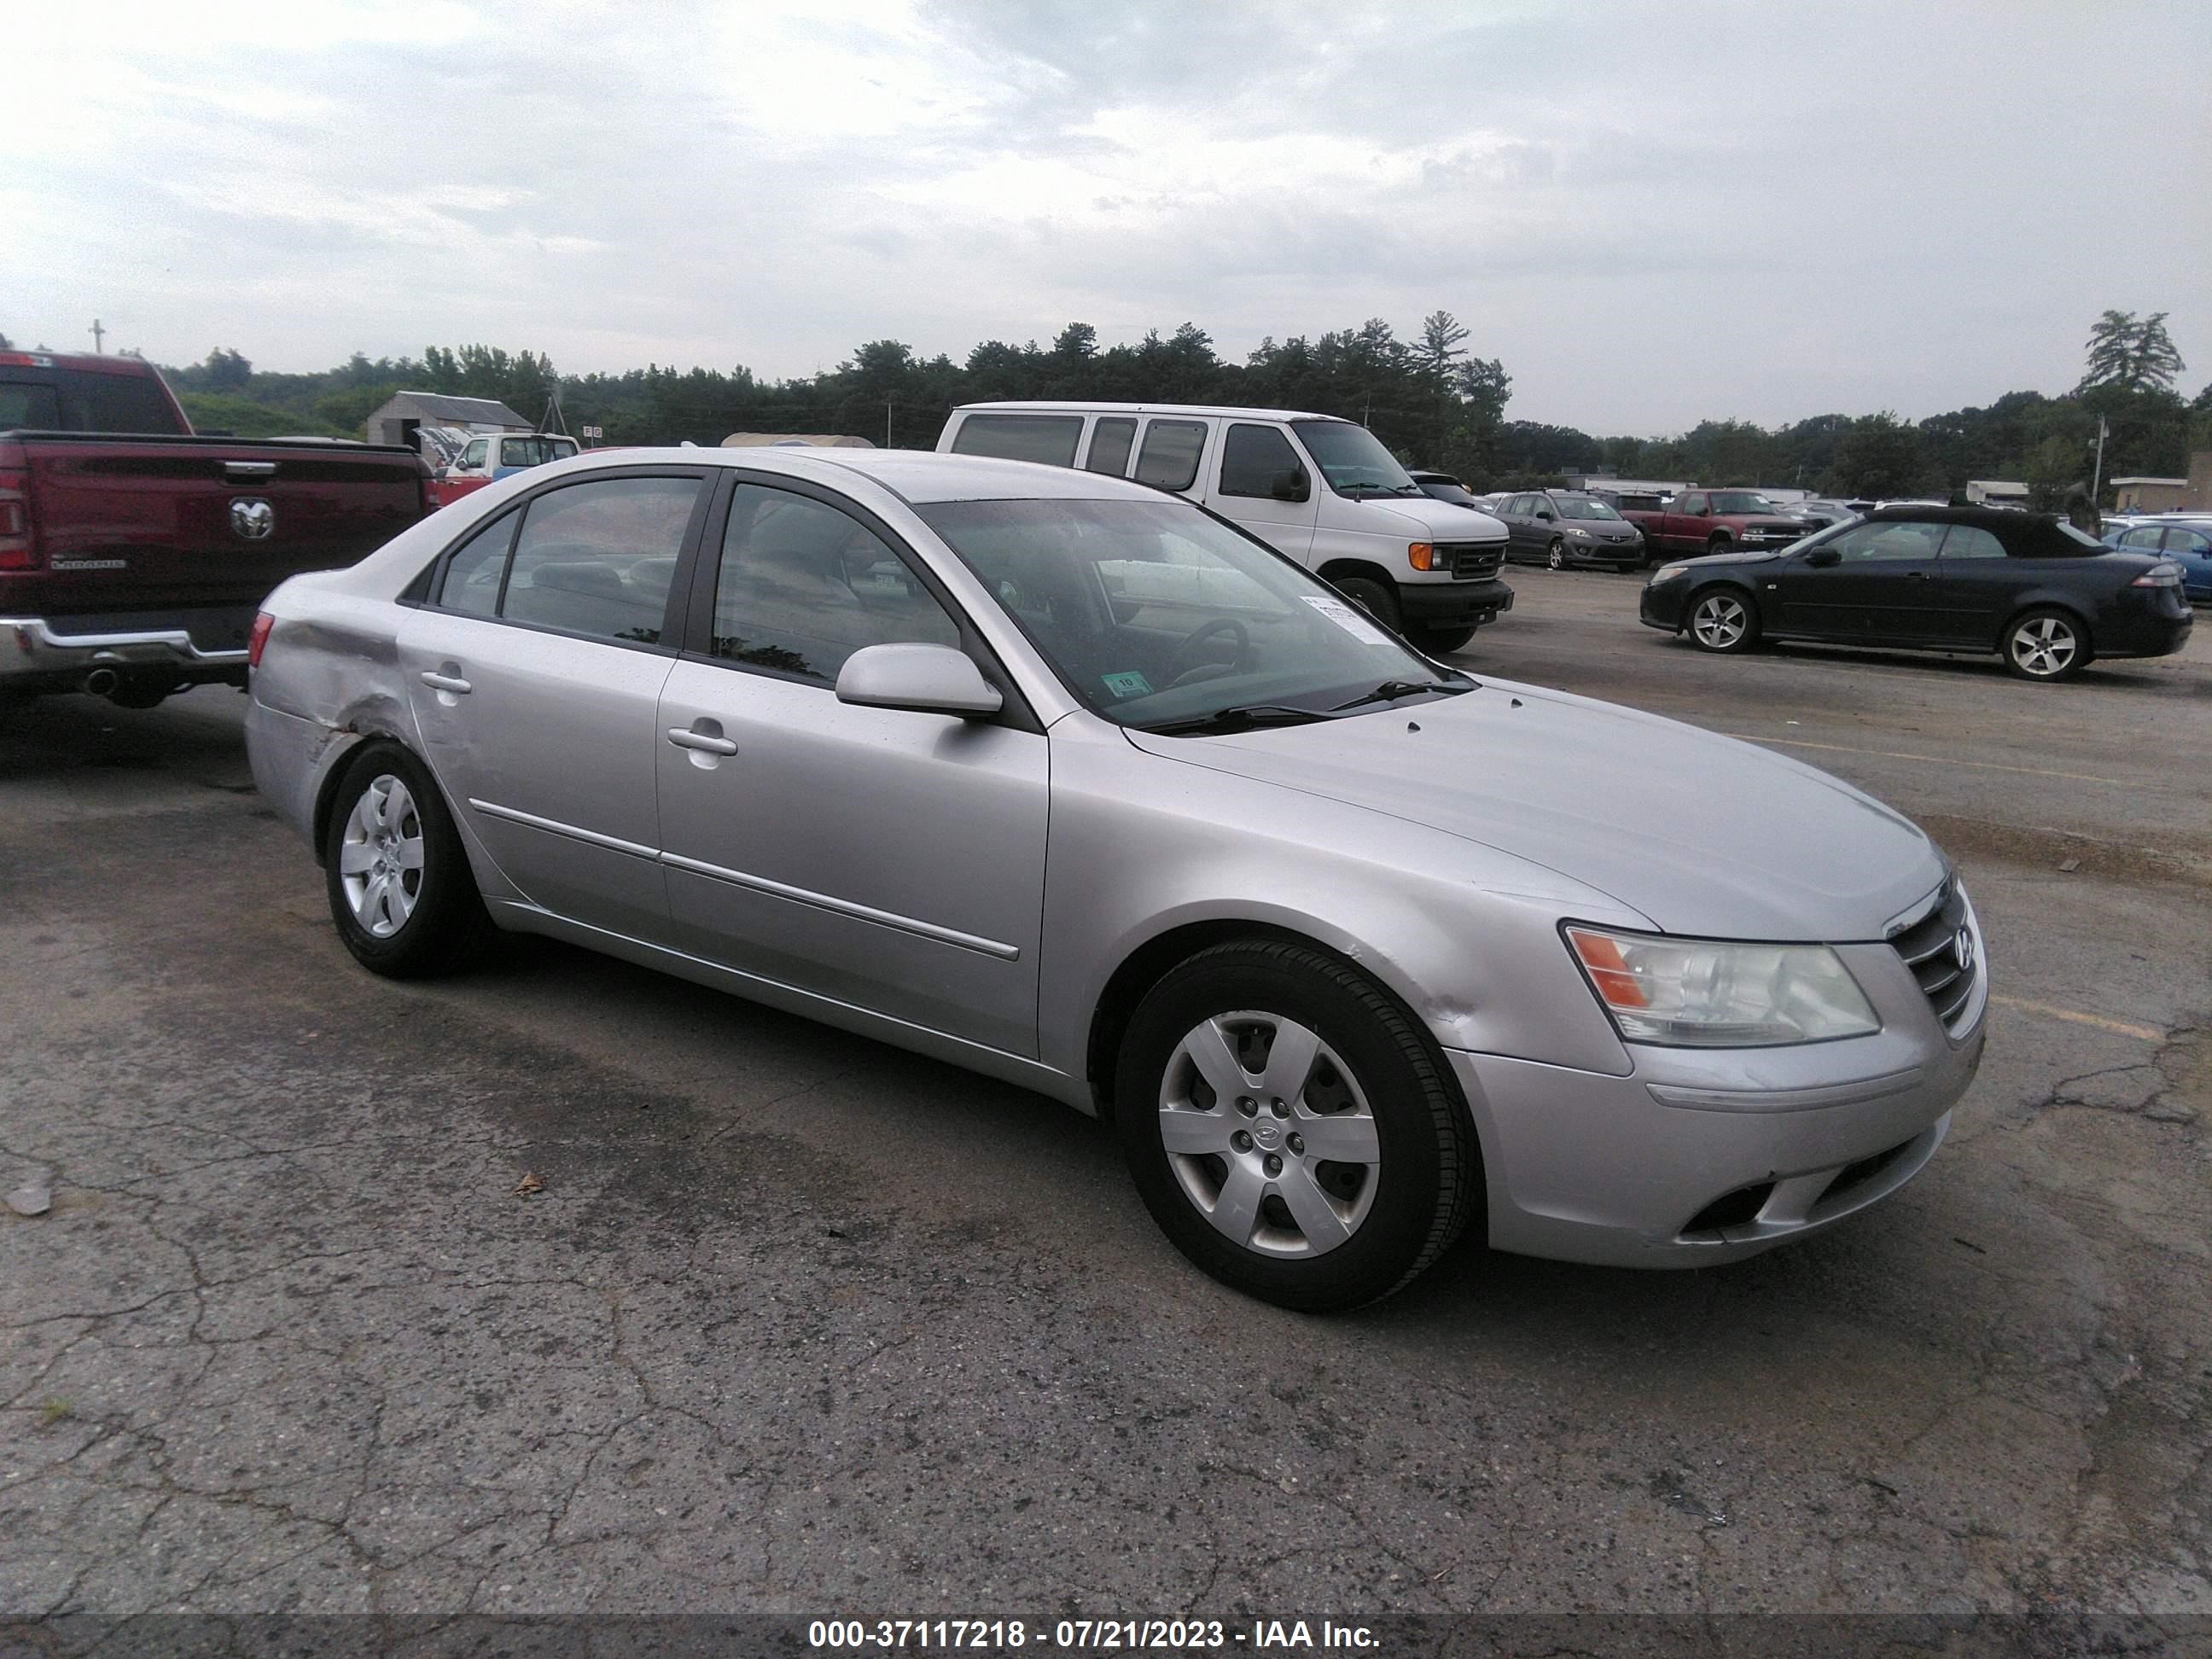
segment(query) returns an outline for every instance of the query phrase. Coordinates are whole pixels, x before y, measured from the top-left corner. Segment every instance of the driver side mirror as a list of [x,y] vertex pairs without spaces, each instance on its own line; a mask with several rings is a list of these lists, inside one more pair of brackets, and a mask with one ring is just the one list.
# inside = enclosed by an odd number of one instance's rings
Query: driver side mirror
[[1547,522],[1553,521],[1555,515],[1548,507],[1540,507],[1534,515],[1538,520]]
[[951,647],[920,643],[892,643],[865,647],[854,653],[844,663],[835,687],[838,701],[849,704],[969,717],[996,714],[1003,705],[1003,697],[965,653]]
[[1301,465],[1274,474],[1271,484],[1271,495],[1274,500],[1301,504],[1310,499],[1310,491],[1308,474]]
[[1812,568],[1826,568],[1838,565],[1841,561],[1840,552],[1832,546],[1820,546],[1811,550],[1805,555],[1805,563]]

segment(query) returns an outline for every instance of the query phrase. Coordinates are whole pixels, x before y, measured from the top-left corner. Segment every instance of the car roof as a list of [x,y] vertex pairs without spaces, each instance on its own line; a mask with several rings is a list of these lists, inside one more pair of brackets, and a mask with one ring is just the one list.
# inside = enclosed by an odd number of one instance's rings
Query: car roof
[[[1059,465],[934,451],[763,447],[741,448],[625,449],[608,453],[610,465],[667,463],[717,465],[836,483],[838,474],[857,474],[871,479],[909,503],[1012,499],[1131,500],[1158,501],[1172,493],[1110,476]],[[558,464],[574,469],[586,457]]]
[[2016,529],[2027,523],[2047,525],[2057,522],[2056,514],[2031,513],[2018,508],[1936,505],[1899,504],[1874,508],[1863,516],[1869,522],[1903,520],[1941,522],[1977,526],[1995,530]]
[[1152,414],[1330,422],[1348,425],[1358,424],[1338,417],[1310,411],[1271,408],[1147,403],[1122,403],[1077,400],[1011,400],[962,404],[954,410],[955,414],[984,411],[1079,414]]

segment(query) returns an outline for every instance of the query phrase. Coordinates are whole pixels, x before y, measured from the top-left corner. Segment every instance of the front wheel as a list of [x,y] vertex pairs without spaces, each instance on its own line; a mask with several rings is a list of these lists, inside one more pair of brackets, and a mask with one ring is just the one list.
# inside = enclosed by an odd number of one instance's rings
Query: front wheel
[[1280,1305],[1311,1313],[1346,1310],[1389,1294],[1437,1259],[1480,1207],[1479,1152],[1440,1058],[1407,1013],[1368,980],[1317,949],[1285,941],[1247,939],[1209,948],[1168,973],[1138,1007],[1121,1046],[1116,1073],[1115,1121],[1133,1181],[1162,1231],[1193,1263],[1230,1285]]
[[1553,538],[1549,544],[1547,551],[1547,562],[1550,568],[1555,571],[1564,570],[1567,566],[1563,538]]
[[1364,577],[1348,577],[1336,580],[1334,584],[1343,595],[1385,627],[1395,631],[1401,629],[1401,613],[1396,592],[1384,583]]
[[1747,598],[1734,590],[1723,588],[1710,590],[1693,601],[1686,627],[1692,643],[1700,649],[1717,653],[1734,653],[1747,650],[1758,641],[1759,621]]
[[1406,636],[1419,650],[1433,656],[1445,655],[1461,649],[1472,639],[1477,631],[1476,626],[1468,625],[1454,627],[1441,626],[1427,627],[1416,626],[1408,628]]
[[380,742],[368,744],[349,763],[335,794],[324,848],[328,899],[339,936],[356,959],[375,973],[395,978],[424,977],[454,970],[473,960],[493,933],[459,835],[436,783],[421,762],[397,744]]
[[2054,683],[2072,678],[2091,659],[2087,629],[2069,612],[2048,608],[2030,611],[2015,619],[2006,629],[2002,648],[2008,669],[2018,677],[2039,683]]

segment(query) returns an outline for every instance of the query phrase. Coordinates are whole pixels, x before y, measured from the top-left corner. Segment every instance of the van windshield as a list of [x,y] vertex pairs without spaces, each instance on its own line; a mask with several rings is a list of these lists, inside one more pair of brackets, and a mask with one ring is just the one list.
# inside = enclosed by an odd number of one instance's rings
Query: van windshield
[[1425,493],[1389,450],[1366,428],[1346,421],[1296,421],[1291,424],[1333,490],[1347,496],[1419,496]]
[[1322,719],[1372,710],[1403,696],[1464,690],[1472,682],[1419,657],[1323,584],[1247,536],[1177,501],[1018,499],[916,504],[915,511],[983,583],[1073,693],[1097,713],[1123,726],[1179,733]]

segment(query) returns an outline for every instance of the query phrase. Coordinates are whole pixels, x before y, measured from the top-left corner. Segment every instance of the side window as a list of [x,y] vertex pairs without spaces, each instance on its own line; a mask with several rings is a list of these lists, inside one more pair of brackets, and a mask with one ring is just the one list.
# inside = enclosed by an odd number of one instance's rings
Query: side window
[[1080,416],[1045,416],[987,413],[969,415],[963,422],[952,446],[954,453],[1073,466],[1083,423]]
[[744,483],[734,492],[718,573],[710,649],[714,657],[832,685],[850,654],[866,647],[890,643],[960,644],[958,626],[915,574],[881,538],[845,512],[805,495]]
[[2166,532],[2166,550],[2203,556],[2212,552],[2212,537],[2202,532],[2173,527]]
[[1273,427],[1239,423],[1231,425],[1226,431],[1219,473],[1219,494],[1226,495],[1272,498],[1277,478],[1299,471],[1301,464],[1286,435]]
[[459,464],[463,468],[473,470],[483,467],[485,464],[489,448],[489,440],[479,438],[471,442],[463,452]]
[[656,644],[660,639],[668,593],[691,513],[702,486],[696,478],[644,477],[596,480],[551,491],[529,502],[516,543],[500,613],[502,617],[608,640]]
[[2155,550],[2160,545],[2161,530],[2156,526],[2138,526],[2128,530],[2119,539],[2118,545],[2127,548]]
[[1153,419],[1147,426],[1135,476],[1139,482],[1176,491],[1188,489],[1195,479],[1208,428],[1204,422]]
[[1116,477],[1125,476],[1133,443],[1136,422],[1133,417],[1103,417],[1096,421],[1085,469]]
[[1868,521],[1852,526],[1823,545],[1835,549],[1844,563],[1883,561],[1917,561],[1932,558],[1947,526],[1912,521]]
[[1687,514],[1700,514],[1706,510],[1708,497],[1704,492],[1686,492],[1676,501],[1674,509],[1677,513]]
[[1507,504],[1507,510],[1516,516],[1528,516],[1533,511],[1533,498],[1525,495],[1513,497]]
[[520,513],[509,510],[475,532],[447,561],[440,588],[433,602],[441,608],[487,617],[496,614],[501,587]]
[[2002,559],[2007,556],[2005,547],[1992,532],[1982,527],[1963,525],[1952,525],[1942,544],[1941,557],[1945,561],[1968,559]]

